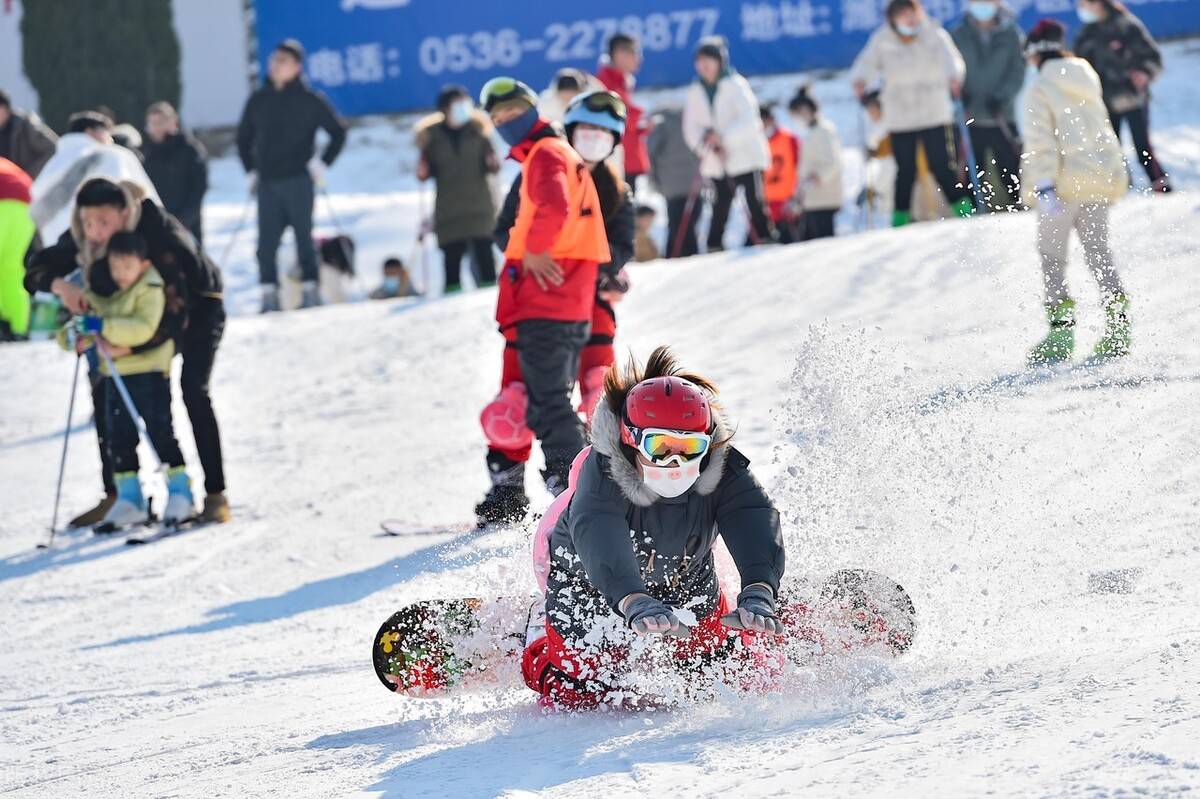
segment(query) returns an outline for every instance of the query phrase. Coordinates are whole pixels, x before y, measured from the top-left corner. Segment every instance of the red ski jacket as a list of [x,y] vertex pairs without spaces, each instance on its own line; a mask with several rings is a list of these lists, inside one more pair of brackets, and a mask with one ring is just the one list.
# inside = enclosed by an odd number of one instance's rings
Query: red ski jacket
[[601,84],[618,95],[626,103],[627,113],[626,129],[622,139],[624,154],[625,177],[631,178],[648,172],[650,164],[646,140],[649,131],[642,129],[644,110],[633,103],[626,75],[609,63],[602,63],[596,75]]

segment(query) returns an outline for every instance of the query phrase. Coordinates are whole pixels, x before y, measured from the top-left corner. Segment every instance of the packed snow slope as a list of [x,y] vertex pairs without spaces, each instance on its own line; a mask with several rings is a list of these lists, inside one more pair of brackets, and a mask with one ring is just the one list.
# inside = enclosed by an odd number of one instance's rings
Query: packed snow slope
[[[620,307],[621,345],[643,356],[664,341],[720,384],[743,447],[781,507],[793,573],[862,565],[890,573],[911,590],[922,624],[913,652],[899,661],[838,664],[789,674],[782,691],[648,714],[542,715],[524,687],[452,699],[416,700],[387,694],[372,674],[367,651],[378,624],[397,607],[417,598],[525,590],[532,584],[524,532],[380,538],[381,517],[433,522],[464,521],[487,485],[476,411],[496,390],[502,344],[492,325],[492,290],[435,301],[358,304],[232,322],[220,354],[213,389],[223,428],[235,522],[138,549],[73,533],[48,553],[33,553],[49,522],[72,360],[49,343],[0,347],[0,368],[6,376],[0,426],[0,793],[16,796],[387,796],[392,797],[885,795],[925,793],[1100,794],[1134,791],[1162,795],[1200,786],[1200,427],[1200,284],[1197,280],[1197,196],[1131,197],[1115,210],[1115,253],[1133,299],[1136,353],[1117,365],[1023,373],[1023,350],[1043,332],[1032,214],[1016,214],[634,267],[634,290]],[[64,507],[75,510],[96,500],[98,461],[81,391],[64,487]],[[1091,346],[1101,318],[1095,287],[1077,261],[1070,276],[1081,305],[1081,347]],[[194,452],[181,404],[177,424],[187,454]],[[531,468],[528,485],[539,505],[549,503]]]

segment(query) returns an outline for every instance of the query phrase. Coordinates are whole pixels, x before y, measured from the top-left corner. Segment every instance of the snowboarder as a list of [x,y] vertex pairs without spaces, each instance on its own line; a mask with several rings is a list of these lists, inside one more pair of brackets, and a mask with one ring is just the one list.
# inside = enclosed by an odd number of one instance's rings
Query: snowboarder
[[[122,231],[109,238],[106,258],[92,266],[89,277],[90,288],[83,292],[90,311],[64,326],[58,337],[62,347],[81,353],[94,346],[104,351],[115,367],[145,425],[153,447],[167,469],[168,500],[162,516],[164,522],[176,523],[188,520],[195,511],[189,477],[173,429],[171,409],[170,366],[175,346],[171,338],[152,343],[167,306],[166,282],[149,260],[146,242],[137,233]],[[140,485],[137,447],[140,434],[117,390],[106,359],[101,364],[106,399],[107,439],[117,496],[100,523],[118,529],[148,521],[150,513]]]
[[[300,42],[290,38],[279,44],[271,54],[268,65],[269,81],[251,95],[244,108],[237,132],[238,153],[245,169],[250,190],[258,196],[258,257],[262,295],[262,313],[280,311],[277,253],[284,228],[292,227],[304,282],[302,308],[320,305],[317,256],[312,237],[312,222],[316,188],[323,185],[327,168],[332,165],[345,144],[346,128],[323,95],[309,87],[303,75],[305,52]],[[320,157],[314,156],[314,135],[321,128],[331,137]]]
[[0,342],[25,336],[29,330],[30,310],[29,296],[23,287],[25,255],[35,233],[35,227],[29,213],[32,179],[17,164],[0,156]]
[[415,177],[422,182],[433,178],[436,185],[433,228],[444,257],[445,282],[443,291],[448,294],[461,291],[461,261],[470,249],[475,269],[475,281],[481,288],[495,285],[495,262],[491,234],[496,213],[495,202],[489,180],[501,168],[491,143],[491,125],[486,116],[475,109],[467,90],[461,86],[451,85],[442,88],[437,97],[437,111],[416,122],[414,140],[420,155]]
[[887,23],[875,31],[853,64],[851,74],[855,93],[862,99],[870,83],[882,83],[882,109],[897,168],[892,226],[904,226],[912,221],[911,205],[913,188],[917,177],[918,150],[924,152],[931,170],[956,216],[965,217],[974,214],[974,201],[960,178],[952,98],[960,97],[965,71],[962,56],[945,30],[925,12],[919,0],[889,0],[886,9]]
[[715,196],[708,235],[708,252],[722,251],[725,228],[737,189],[741,187],[748,210],[752,241],[761,244],[773,240],[774,233],[767,215],[763,191],[763,173],[770,164],[770,155],[759,112],[759,104],[747,80],[730,66],[727,44],[722,36],[704,38],[696,49],[694,64],[698,77],[689,88],[684,107],[683,127],[688,146],[700,157],[702,175],[714,182]]
[[1099,358],[1127,355],[1130,345],[1129,300],[1114,265],[1108,240],[1109,206],[1127,192],[1127,178],[1119,142],[1106,114],[1099,77],[1088,62],[1071,54],[1066,46],[1064,25],[1048,18],[1038,23],[1029,34],[1025,54],[1038,73],[1027,97],[1026,137],[1021,180],[1029,203],[1038,207],[1038,243],[1046,290],[1046,312],[1051,330],[1029,355],[1028,362],[1035,366],[1070,360],[1075,348],[1075,301],[1070,297],[1065,278],[1070,232],[1074,228],[1083,244],[1088,267],[1102,291],[1106,316],[1106,329],[1093,354]]
[[[654,350],[643,371],[632,362],[626,370],[610,369],[593,421],[590,447],[577,458],[568,492],[556,500],[534,539],[535,570],[546,579],[546,600],[533,606],[522,664],[524,679],[546,705],[585,709],[607,701],[623,670],[623,650],[632,635],[667,635],[678,638],[673,653],[683,664],[728,655],[731,630],[751,637],[784,631],[776,613],[776,598],[786,563],[778,512],[749,469],[749,460],[732,446],[733,433],[717,403],[715,386],[703,377],[683,372],[667,347]],[[735,607],[730,606],[716,577],[713,548],[719,535],[724,541],[740,574],[741,590]],[[677,610],[687,608],[698,622],[691,628],[684,625]]]
[[[577,376],[582,398],[580,410],[588,420],[599,394],[605,370],[616,360],[613,345],[616,329],[614,303],[619,302],[630,285],[622,267],[633,257],[635,221],[632,193],[608,162],[626,129],[626,108],[614,92],[598,91],[576,96],[563,116],[570,143],[586,165],[594,183],[610,256],[600,267],[592,304],[590,332],[579,357]],[[481,524],[522,519],[529,504],[523,488],[524,466],[529,457],[533,434],[524,423],[526,398],[521,361],[512,359],[512,344],[516,342],[516,332],[506,333],[505,365],[501,393],[484,410],[480,420],[490,444],[488,465],[505,460],[508,479],[499,489],[494,482],[493,492],[506,500],[500,508],[508,514],[496,517],[486,499],[477,512]],[[506,249],[510,241],[510,232],[521,211],[523,178],[518,176],[510,190],[496,226],[496,242]]]
[[[109,239],[118,231],[135,231],[145,240],[150,258],[165,283],[166,306],[154,337],[135,348],[141,354],[173,338],[184,362],[180,381],[182,398],[192,425],[199,461],[204,472],[206,495],[201,520],[222,523],[230,518],[219,429],[208,388],[226,319],[222,295],[223,285],[220,269],[195,247],[194,240],[181,225],[133,184],[95,177],[82,185],[74,197],[71,229],[57,243],[38,252],[31,260],[24,284],[28,292],[53,291],[72,314],[85,314],[89,305],[83,289],[91,287],[90,273],[99,264],[103,273]],[[94,417],[101,457],[105,496],[97,506],[71,520],[70,527],[85,527],[98,523],[117,498],[108,454],[105,393],[101,379],[93,382]]]
[[1079,18],[1084,24],[1075,41],[1075,54],[1089,62],[1100,78],[1106,107],[1113,126],[1119,136],[1124,123],[1128,123],[1133,144],[1154,191],[1166,193],[1172,190],[1168,175],[1156,156],[1150,140],[1149,121],[1150,86],[1163,70],[1162,56],[1157,45],[1143,24],[1118,0],[1078,0],[1077,11]]
[[842,167],[842,154],[839,133],[833,122],[820,112],[820,105],[804,85],[789,103],[789,110],[805,132],[799,174],[803,213],[803,239],[808,240],[835,236],[834,219],[843,202]]
[[[519,211],[509,233],[495,316],[506,341],[502,390],[510,390],[515,408],[525,407],[512,421],[524,421],[541,442],[546,465],[543,475],[547,488],[556,496],[565,489],[571,461],[583,446],[582,424],[570,402],[583,348],[587,340],[600,264],[611,260],[597,189],[582,157],[569,145],[555,126],[537,115],[537,95],[526,84],[506,76],[491,79],[481,90],[480,104],[510,147],[509,157],[522,165]],[[514,441],[494,442],[487,461],[493,487],[475,510],[480,522],[505,521],[522,518],[528,503],[523,486],[524,464],[498,453],[495,444],[511,449]]]

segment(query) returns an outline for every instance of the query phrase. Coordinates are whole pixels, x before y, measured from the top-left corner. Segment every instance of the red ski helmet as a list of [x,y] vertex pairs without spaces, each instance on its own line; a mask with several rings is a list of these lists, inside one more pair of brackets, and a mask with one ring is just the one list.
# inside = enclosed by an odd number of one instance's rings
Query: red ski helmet
[[705,433],[712,430],[712,413],[707,393],[694,383],[675,376],[665,376],[644,380],[633,387],[626,397],[624,409],[625,423],[621,435],[623,443],[637,447],[629,426],[641,429],[650,428]]

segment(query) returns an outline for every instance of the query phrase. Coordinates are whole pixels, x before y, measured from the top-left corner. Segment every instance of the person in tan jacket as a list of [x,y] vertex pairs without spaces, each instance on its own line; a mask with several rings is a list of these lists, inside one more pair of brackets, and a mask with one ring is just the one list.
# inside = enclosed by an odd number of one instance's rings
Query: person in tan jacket
[[1105,299],[1106,329],[1093,354],[1099,358],[1127,355],[1130,345],[1129,301],[1114,265],[1108,240],[1109,206],[1126,193],[1128,181],[1120,146],[1106,111],[1099,76],[1087,62],[1072,55],[1065,44],[1065,28],[1060,22],[1046,18],[1031,30],[1025,52],[1038,74],[1026,98],[1025,145],[1020,181],[1028,203],[1038,208],[1038,243],[1046,289],[1046,308],[1050,330],[1029,354],[1029,365],[1037,366],[1069,360],[1074,352],[1075,303],[1068,291],[1065,275],[1071,229],[1076,231],[1084,248],[1087,264]]
[[[174,340],[168,338],[157,346],[136,353],[131,351],[153,339],[167,305],[164,279],[147,258],[147,243],[138,233],[125,231],[114,234],[107,244],[107,259],[94,265],[85,295],[89,310],[64,327],[59,336],[59,344],[80,354],[95,346],[103,355],[101,369],[105,383],[109,454],[113,464],[117,496],[98,528],[111,531],[149,520],[149,510],[140,485],[137,449],[140,434],[117,385],[118,376],[143,422],[156,454],[167,468],[168,501],[162,517],[164,522],[184,522],[194,514],[194,502],[183,456],[174,433],[171,409],[170,369],[175,350]],[[110,364],[116,368],[117,376],[112,375]]]
[[803,240],[835,236],[834,218],[843,201],[842,168],[842,150],[837,128],[820,110],[818,102],[809,92],[807,87],[802,87],[789,103],[789,110],[804,132],[804,137],[798,177],[804,219]]

